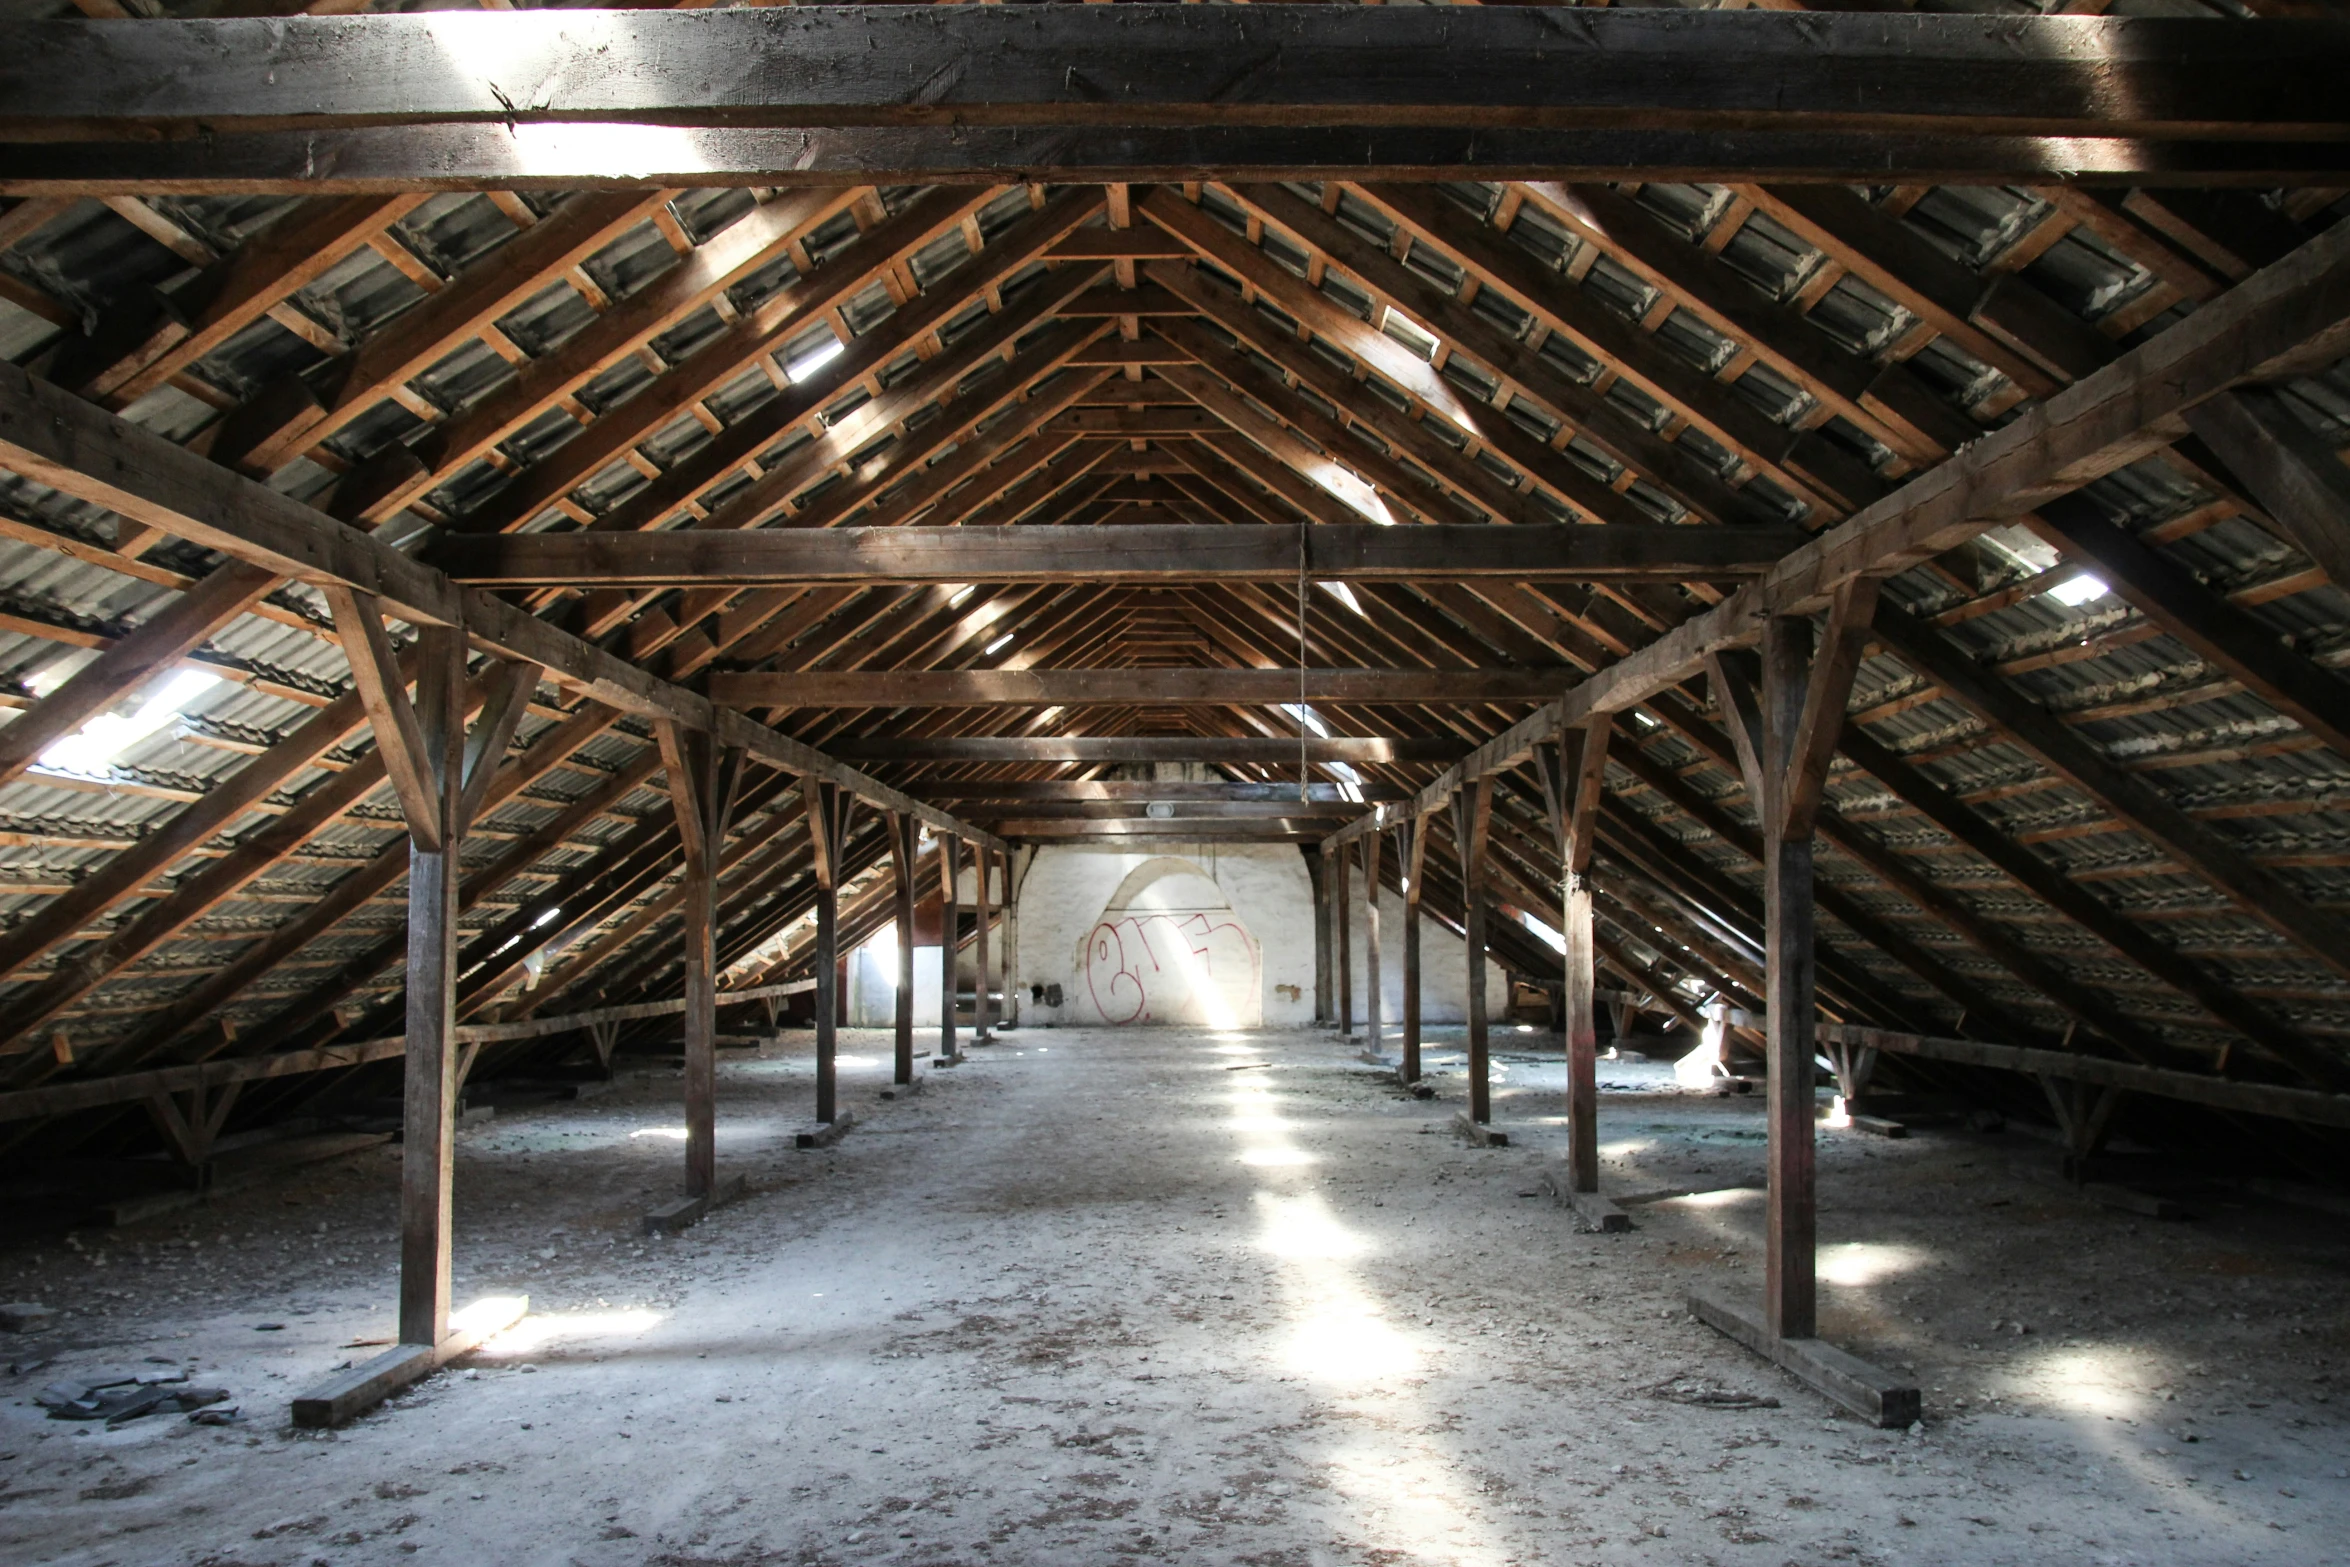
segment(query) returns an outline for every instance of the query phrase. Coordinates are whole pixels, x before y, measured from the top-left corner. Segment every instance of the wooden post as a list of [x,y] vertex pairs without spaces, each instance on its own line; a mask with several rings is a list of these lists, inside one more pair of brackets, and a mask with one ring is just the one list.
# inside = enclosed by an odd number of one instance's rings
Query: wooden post
[[973,1044],[978,1045],[993,1045],[989,997],[991,989],[990,936],[989,926],[991,907],[989,880],[994,856],[991,850],[982,845],[974,850],[976,873],[975,1006]]
[[815,956],[816,1122],[829,1125],[837,1119],[837,1072],[838,1014],[842,999],[838,922],[839,867],[848,814],[854,807],[853,797],[844,796],[837,784],[808,778],[804,783],[806,816],[813,852],[817,923]]
[[893,870],[894,914],[898,943],[894,1028],[894,1082],[901,1086],[914,1081],[913,1010],[914,967],[915,851],[918,821],[910,812],[892,812],[889,818]]
[[410,835],[405,1010],[399,1336],[402,1345],[437,1347],[447,1338],[450,1303],[455,1109],[463,1072],[452,1039],[455,1023],[461,839],[523,716],[540,671],[525,662],[500,664],[472,741],[466,736],[466,640],[462,626],[423,625],[418,630],[413,703],[375,598],[334,584],[325,590],[331,612]]
[[1017,851],[1007,848],[1003,857],[1004,879],[1003,938],[1001,943],[1000,970],[1004,1007],[1000,1019],[1004,1026],[1017,1028],[1021,1023],[1020,998],[1017,983],[1019,973],[1018,952],[1020,913],[1016,890],[1018,875],[1015,867]]
[[1350,874],[1353,852],[1351,844],[1341,847],[1330,867],[1332,882],[1330,904],[1334,930],[1335,963],[1333,976],[1336,987],[1336,1015],[1342,1035],[1352,1038],[1354,1025],[1350,892]]
[[956,1028],[958,893],[957,888],[959,837],[942,831],[937,835],[941,888],[941,984],[942,1000],[940,1057],[952,1063],[960,1060]]
[[1409,1085],[1420,1078],[1422,990],[1421,907],[1429,820],[1412,814],[1400,826],[1401,872],[1404,880],[1402,961],[1401,1038],[1398,1080]]
[[1553,745],[1539,746],[1536,759],[1562,864],[1562,951],[1561,1031],[1568,1073],[1569,1180],[1572,1191],[1594,1193],[1598,1191],[1595,982],[1595,958],[1592,895],[1588,879],[1601,804],[1610,722],[1604,715]]
[[1491,810],[1491,780],[1481,777],[1464,784],[1455,799],[1455,836],[1460,858],[1467,988],[1468,1070],[1471,1120],[1481,1125],[1491,1122],[1488,1025],[1485,990],[1487,897],[1484,889]]
[[458,859],[465,648],[461,632],[450,628],[420,627],[416,710],[422,761],[430,770],[437,842],[411,841],[406,975],[401,1212],[402,1247],[398,1337],[403,1344],[436,1345],[447,1335],[451,1292],[454,1131],[457,1053],[453,1045],[460,879]]
[[1018,1027],[1020,1018],[1015,982],[1018,935],[1018,910],[1015,889],[1015,851],[1007,846],[1002,855],[1003,890],[1002,929],[999,958],[999,977],[1003,1006],[998,1015],[999,1026]]
[[1709,659],[1709,675],[1763,828],[1768,1149],[1767,1242],[1764,1312],[1767,1329],[1777,1339],[1813,1338],[1817,1324],[1814,1060],[1816,1041],[1813,831],[1828,769],[1867,636],[1876,598],[1875,582],[1863,580],[1840,589],[1831,601],[1826,642],[1815,651],[1810,618],[1777,615],[1764,622],[1760,658],[1727,652]]
[[1364,881],[1366,998],[1365,1013],[1366,1049],[1375,1054],[1381,1047],[1382,1001],[1381,930],[1379,896],[1383,835],[1374,830],[1363,838]]
[[716,869],[721,850],[718,796],[719,774],[709,737],[663,721],[655,727],[685,862],[680,894],[684,1011],[683,1020],[684,1108],[686,1128],[685,1197],[706,1197],[715,1187],[715,1061],[716,1057],[715,974]]
[[1327,856],[1319,844],[1306,847],[1305,856],[1313,910],[1314,948],[1314,1004],[1313,1023],[1325,1026],[1332,1018],[1330,970],[1331,966],[1331,934],[1329,912]]

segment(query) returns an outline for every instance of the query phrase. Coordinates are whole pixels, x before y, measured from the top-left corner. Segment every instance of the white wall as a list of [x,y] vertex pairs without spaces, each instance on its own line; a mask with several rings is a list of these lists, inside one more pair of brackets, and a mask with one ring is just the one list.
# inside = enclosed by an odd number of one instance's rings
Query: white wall
[[[894,1027],[897,972],[897,954],[893,933],[886,930],[853,951],[849,965],[849,1027]],[[914,1003],[912,1015],[917,1030],[934,1033],[940,1027],[940,953],[937,947],[916,947],[914,957]]]
[[[1310,881],[1303,856],[1293,845],[1186,844],[1161,840],[1146,848],[1123,849],[1113,845],[1046,846],[1037,851],[1018,888],[1019,951],[1013,986],[1020,994],[1022,1019],[1033,1024],[1097,1025],[1101,1018],[1089,1000],[1083,965],[1084,945],[1110,900],[1136,869],[1159,857],[1185,860],[1214,883],[1257,945],[1261,960],[1259,991],[1262,1021],[1269,1026],[1306,1025],[1313,1017],[1315,923]],[[1466,1015],[1463,942],[1434,921],[1423,920],[1423,1020],[1459,1023]],[[1398,897],[1382,890],[1384,1018],[1400,1016],[1403,911]],[[1358,1026],[1364,1015],[1364,940],[1358,882],[1353,949]],[[1487,1004],[1496,1016],[1508,997],[1500,967],[1488,965]],[[1058,1009],[1031,999],[1032,986],[1062,987],[1063,1003]]]
[[[1421,1017],[1424,1024],[1459,1024],[1467,1021],[1466,942],[1438,922],[1423,915],[1421,923]],[[1405,911],[1401,895],[1383,885],[1380,894],[1382,1027],[1392,1028],[1401,1017]],[[1367,1018],[1369,944],[1359,864],[1349,880],[1350,980],[1354,1019],[1359,1030]],[[1509,999],[1506,971],[1489,959],[1486,968],[1486,1005],[1489,1018],[1499,1019]]]

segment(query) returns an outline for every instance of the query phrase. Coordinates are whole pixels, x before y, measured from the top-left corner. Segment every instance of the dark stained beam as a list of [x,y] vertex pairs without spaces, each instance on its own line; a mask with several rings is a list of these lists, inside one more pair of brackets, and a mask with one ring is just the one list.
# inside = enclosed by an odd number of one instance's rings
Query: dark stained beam
[[2264,388],[2249,388],[2208,400],[2189,415],[2188,425],[2205,441],[2268,512],[2285,538],[2321,567],[2338,588],[2350,583],[2350,474],[2333,448],[2291,411],[2278,393]]
[[1854,724],[1848,723],[1838,741],[1845,754],[1904,802],[2029,891],[2165,983],[2178,989],[2214,1016],[2325,1087],[2341,1086],[2345,1069],[2262,1004],[2240,992],[2222,976],[2111,907]]
[[898,794],[813,749],[732,712],[489,594],[467,589],[387,544],[10,366],[0,368],[0,467],[146,526],[215,550],[274,575],[356,590],[381,601],[385,612],[420,626],[459,626],[475,645],[504,659],[541,666],[549,680],[601,704],[646,718],[673,720],[792,772],[836,782],[882,808],[914,811],[937,828],[957,830],[951,818]]
[[1859,133],[1795,129],[1483,130],[1448,126],[1139,128],[1003,127],[683,130],[655,138],[615,125],[515,128],[499,124],[266,133],[156,142],[0,142],[0,195],[40,199],[169,194],[319,195],[505,189],[773,187],[783,183],[992,184],[1009,168],[1043,179],[1080,182],[1408,180],[1708,181],[1733,176],[1775,183],[1870,184],[1892,168],[1924,184],[2190,184],[2254,189],[2350,183],[2350,142]]
[[1170,825],[1305,818],[1344,819],[1360,810],[1359,803],[1317,801],[1297,802],[1295,785],[1289,785],[1287,802],[1278,799],[1211,801],[1011,801],[988,805],[965,804],[962,814],[984,823],[1013,818],[1036,820],[1087,820],[1100,822],[1143,821]]
[[1458,17],[1336,9],[1241,17],[1224,12],[994,14],[815,7],[802,12],[447,13],[199,22],[13,22],[0,31],[0,121],[16,136],[145,139],[158,135],[429,124],[810,127],[882,125],[1448,125],[1590,129],[1674,122],[1751,130],[1764,125],[1879,132],[1940,127],[1952,134],[2217,132],[2292,141],[2345,124],[2339,82],[2350,69],[2350,31],[2325,23],[1735,12],[1693,19],[1634,10],[1579,19],[1571,30],[1536,12],[1505,8]]
[[1945,694],[1992,724],[2004,740],[2020,748],[2211,885],[2237,907],[2339,973],[2350,974],[2350,924],[2317,905],[2216,830],[2192,817],[2146,780],[2115,765],[2104,753],[2017,689],[1975,664],[1937,633],[1894,608],[1879,612],[1875,629],[1888,650],[1941,686]]
[[[1294,807],[1298,798],[1296,783],[1195,782],[1139,780],[1047,780],[1007,781],[979,779],[923,784],[920,792],[927,799],[962,802],[969,808],[981,802],[1287,802]],[[1308,800],[1314,804],[1345,804],[1358,807],[1364,802],[1399,801],[1406,798],[1402,791],[1385,787],[1316,783],[1309,786]]]
[[1177,736],[1079,736],[1049,737],[987,736],[979,737],[841,738],[830,745],[834,755],[865,762],[970,763],[1133,763],[1167,761],[1231,765],[1294,766],[1303,755],[1308,762],[1363,764],[1457,761],[1469,748],[1466,742],[1452,739],[1331,737],[1306,740]]
[[1044,818],[1016,818],[999,823],[999,832],[1009,840],[1032,839],[1115,841],[1126,839],[1174,839],[1179,842],[1212,839],[1221,843],[1305,843],[1321,835],[1321,825],[1309,818],[1255,822],[1150,822],[1146,820],[1099,822],[1048,815]]
[[1563,580],[1727,581],[1756,575],[1810,537],[1800,529],[1753,526],[1533,525],[1504,529],[1477,523],[1388,528],[1372,524],[1322,524],[1306,530],[1252,523],[1217,526],[1146,523],[1107,527],[958,527],[693,529],[631,534],[588,532],[451,536],[432,557],[454,580],[481,586],[689,586],[1070,581],[1141,584],[1235,580],[1293,582],[1302,568],[1318,580]]
[[[2229,674],[2342,756],[2350,756],[2350,684],[2284,643],[2273,629],[2110,520],[2085,498],[2071,496],[2043,507],[2028,524],[2042,539],[2088,567],[2126,601],[2169,634]],[[2345,507],[2339,536],[2345,561],[2350,563],[2350,506]],[[2350,472],[2328,454],[2327,461],[2348,480]]]
[[[2183,434],[2192,408],[2242,382],[2278,379],[2329,363],[2350,346],[2350,231],[2337,227],[2145,344],[2027,410],[1956,457],[1911,480],[1819,537],[1719,605],[1593,675],[1551,706],[1495,737],[1420,794],[1421,807],[1435,810],[1463,778],[1518,765],[1537,743],[1597,714],[1622,712],[1686,677],[1714,653],[1751,642],[1764,617],[1817,609],[1840,587],[1863,577],[1887,578],[2119,469]],[[1368,815],[1333,836],[1342,842],[1377,825]]]
[[1567,677],[1565,671],[1501,669],[1313,669],[1104,668],[1076,669],[918,670],[715,674],[710,681],[710,701],[722,708],[960,706],[1030,705],[1035,706],[1264,706],[1301,702],[1432,705],[1543,701],[1557,694]]

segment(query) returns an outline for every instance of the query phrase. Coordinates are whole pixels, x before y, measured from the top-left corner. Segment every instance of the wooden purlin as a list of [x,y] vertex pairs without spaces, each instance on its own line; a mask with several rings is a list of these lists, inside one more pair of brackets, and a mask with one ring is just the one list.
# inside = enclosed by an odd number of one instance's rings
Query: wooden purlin
[[[624,461],[635,448],[774,352],[791,333],[813,326],[913,250],[952,229],[994,195],[993,187],[975,191],[934,193],[876,225],[827,264],[802,277],[692,353],[640,393],[595,420],[460,523],[469,530],[509,529],[523,524],[616,461]],[[821,383],[832,397],[877,366],[865,366],[861,357],[840,366]],[[732,452],[747,432],[736,432],[733,442],[714,443],[718,453]],[[745,461],[768,442],[762,440],[740,453]],[[808,394],[785,407],[803,407]],[[657,480],[654,494],[668,494]],[[764,429],[760,420],[746,430]]]
[[644,718],[672,720],[792,772],[829,778],[886,809],[912,810],[950,831],[962,825],[738,714],[718,712],[703,699],[489,595],[459,589],[445,575],[259,484],[224,473],[199,457],[9,367],[0,373],[0,464],[50,487],[270,570],[319,584],[336,583],[379,596],[390,613],[415,622],[462,626],[472,641],[498,655],[542,666],[550,679],[598,702]]
[[[1230,189],[1246,209],[1281,230],[1312,255],[1339,269],[1383,308],[1393,308],[1438,337],[1451,353],[1465,354],[1508,390],[1512,402],[1525,402],[1565,435],[1575,437],[1634,475],[1647,479],[1706,520],[1721,522],[1749,517],[1758,504],[1713,468],[1606,399],[1603,391],[1574,377],[1554,361],[1314,205],[1279,187],[1242,184]],[[1608,500],[1562,476],[1559,493],[1606,521],[1639,520],[1643,515],[1626,497]],[[1772,520],[1783,520],[1775,503],[1758,508]]]
[[[1689,675],[1709,653],[1750,642],[1763,615],[1813,610],[1838,586],[1862,576],[1887,577],[2137,459],[2183,430],[2182,418],[2194,404],[2241,382],[2278,378],[2337,358],[2350,343],[2350,231],[2338,227],[2114,363],[2020,414],[2008,425],[1854,515],[1718,606],[1591,677],[1559,703],[1488,742],[1422,797],[1430,800],[1462,779],[1514,765],[1532,744],[1599,713],[1619,712]],[[1340,842],[1372,826],[1368,817],[1338,834]]]

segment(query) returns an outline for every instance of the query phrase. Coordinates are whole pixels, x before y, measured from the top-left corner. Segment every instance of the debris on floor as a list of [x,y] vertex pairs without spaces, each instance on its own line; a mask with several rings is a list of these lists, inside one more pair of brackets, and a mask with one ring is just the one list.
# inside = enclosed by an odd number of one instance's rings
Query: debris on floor
[[0,1332],[22,1334],[43,1331],[53,1326],[56,1314],[45,1305],[31,1302],[0,1303]]
[[[51,1383],[35,1394],[34,1403],[47,1410],[50,1420],[105,1421],[111,1429],[153,1413],[196,1413],[228,1400],[227,1389],[192,1386],[185,1370],[99,1374],[97,1378],[79,1378]],[[225,1421],[213,1420],[202,1423],[219,1424]]]

